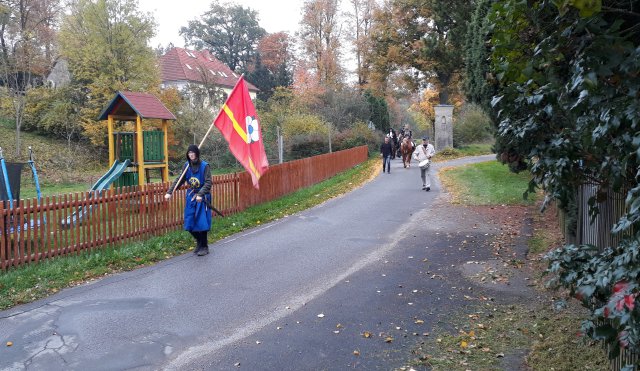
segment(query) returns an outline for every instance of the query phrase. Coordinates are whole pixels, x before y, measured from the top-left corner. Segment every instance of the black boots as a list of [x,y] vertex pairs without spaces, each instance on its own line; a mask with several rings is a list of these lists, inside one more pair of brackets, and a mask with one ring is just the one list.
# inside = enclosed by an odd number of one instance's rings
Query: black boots
[[198,256],[203,256],[209,254],[208,242],[207,237],[207,231],[199,231],[197,232],[190,232],[197,242],[197,246],[195,250],[194,249],[194,254]]

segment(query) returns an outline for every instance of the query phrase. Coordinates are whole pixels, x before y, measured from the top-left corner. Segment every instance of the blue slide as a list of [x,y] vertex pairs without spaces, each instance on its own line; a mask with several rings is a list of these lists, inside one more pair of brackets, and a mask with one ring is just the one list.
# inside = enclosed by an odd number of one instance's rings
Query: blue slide
[[[128,159],[122,162],[115,160],[112,166],[107,173],[106,173],[91,187],[89,197],[102,195],[115,180],[119,178],[129,165],[132,162]],[[63,227],[70,227],[81,221],[87,213],[91,213],[92,206],[84,207],[78,207],[77,210],[64,220],[61,223]]]

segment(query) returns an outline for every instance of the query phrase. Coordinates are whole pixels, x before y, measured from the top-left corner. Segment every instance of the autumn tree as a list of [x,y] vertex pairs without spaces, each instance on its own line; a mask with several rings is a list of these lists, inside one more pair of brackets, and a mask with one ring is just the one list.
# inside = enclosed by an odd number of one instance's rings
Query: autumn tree
[[59,2],[55,0],[1,0],[0,5],[0,84],[4,87],[11,102],[16,131],[16,156],[21,153],[21,142],[20,133],[23,122],[28,96],[28,90],[42,83],[44,75],[51,65],[53,57],[54,30],[59,9]]
[[147,44],[154,35],[155,25],[151,15],[139,11],[137,0],[78,0],[72,4],[72,11],[64,18],[59,35],[60,51],[61,55],[68,60],[73,85],[87,91],[76,105],[81,107],[81,117],[84,133],[95,145],[103,145],[106,131],[104,123],[95,121],[97,116],[118,90],[145,91],[153,91],[158,89],[159,81],[154,52]]
[[371,59],[367,57],[372,53],[372,33],[374,18],[374,13],[378,8],[377,4],[375,0],[350,0],[349,2],[351,7],[346,16],[350,19],[351,27],[351,31],[348,36],[349,40],[352,42],[356,60],[356,70],[359,89],[363,90],[369,81]]
[[465,0],[391,0],[388,7],[378,16],[385,20],[380,31],[374,33],[374,42],[379,44],[376,49],[384,52],[385,59],[379,63],[388,71],[391,66],[396,65],[409,67],[420,73],[417,77],[421,82],[436,85],[440,92],[440,104],[449,104],[449,90],[455,75],[460,73],[464,65],[463,56],[463,50],[468,21],[474,8],[474,2]]
[[259,25],[257,11],[230,3],[223,3],[215,0],[210,4],[210,9],[199,19],[190,21],[187,27],[182,27],[180,33],[184,38],[187,45],[191,45],[200,50],[205,49],[209,50],[215,57],[235,71],[240,72],[246,72],[250,64],[254,62],[258,43],[267,32]]
[[293,77],[294,57],[292,51],[291,41],[289,35],[283,32],[268,34],[263,37],[258,44],[258,53],[246,79],[260,89],[257,95],[260,100],[267,101],[271,97],[277,87],[288,87],[292,85],[293,81]]
[[340,51],[341,23],[338,0],[306,0],[303,5],[300,33],[302,47],[310,63],[318,83],[328,89],[338,89],[343,82],[343,69],[339,62],[341,55]]

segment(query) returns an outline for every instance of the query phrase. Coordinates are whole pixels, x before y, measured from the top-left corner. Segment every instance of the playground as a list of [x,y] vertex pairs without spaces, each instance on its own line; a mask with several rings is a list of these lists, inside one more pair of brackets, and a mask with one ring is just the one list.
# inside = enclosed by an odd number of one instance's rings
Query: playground
[[[119,233],[126,238],[145,232],[137,229],[144,224],[137,220],[132,225],[117,225],[118,215],[130,215],[133,207],[139,207],[134,214],[139,215],[158,206],[161,199],[144,193],[130,197],[126,195],[131,186],[149,183],[151,170],[159,171],[162,182],[144,190],[154,194],[165,188],[169,177],[167,136],[168,120],[175,120],[175,116],[154,96],[146,93],[118,92],[100,116],[100,120],[107,120],[110,168],[84,193],[72,195],[62,195],[43,198],[33,149],[29,146],[29,160],[25,163],[6,161],[0,147],[0,198],[2,202],[2,220],[0,221],[2,268],[7,260],[24,262],[60,254],[58,246],[71,245],[71,252],[99,245],[98,238],[117,241]],[[23,199],[20,194],[23,176],[22,171],[25,165],[31,170],[36,196],[32,199]],[[120,132],[113,130],[117,121],[135,121],[136,132]],[[161,130],[142,131],[142,119],[161,119]],[[107,197],[106,192],[110,189],[126,202],[116,205],[116,199]],[[82,224],[89,227],[89,232],[79,230]],[[75,233],[56,233],[55,231],[69,231],[75,229]],[[104,209],[104,205],[109,205],[110,215]]]

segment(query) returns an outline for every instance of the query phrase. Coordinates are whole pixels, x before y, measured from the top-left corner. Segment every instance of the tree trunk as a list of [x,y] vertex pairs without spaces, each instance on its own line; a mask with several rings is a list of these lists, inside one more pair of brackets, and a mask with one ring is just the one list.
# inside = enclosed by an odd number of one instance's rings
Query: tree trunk
[[443,105],[445,105],[449,104],[449,83],[451,78],[451,74],[447,73],[438,73],[437,75],[440,83],[439,99],[439,103]]
[[21,127],[24,114],[24,110],[26,102],[24,101],[26,100],[25,96],[22,96],[20,92],[15,92],[13,99],[14,100],[15,118],[16,133],[15,138],[15,155],[20,157],[21,151]]

